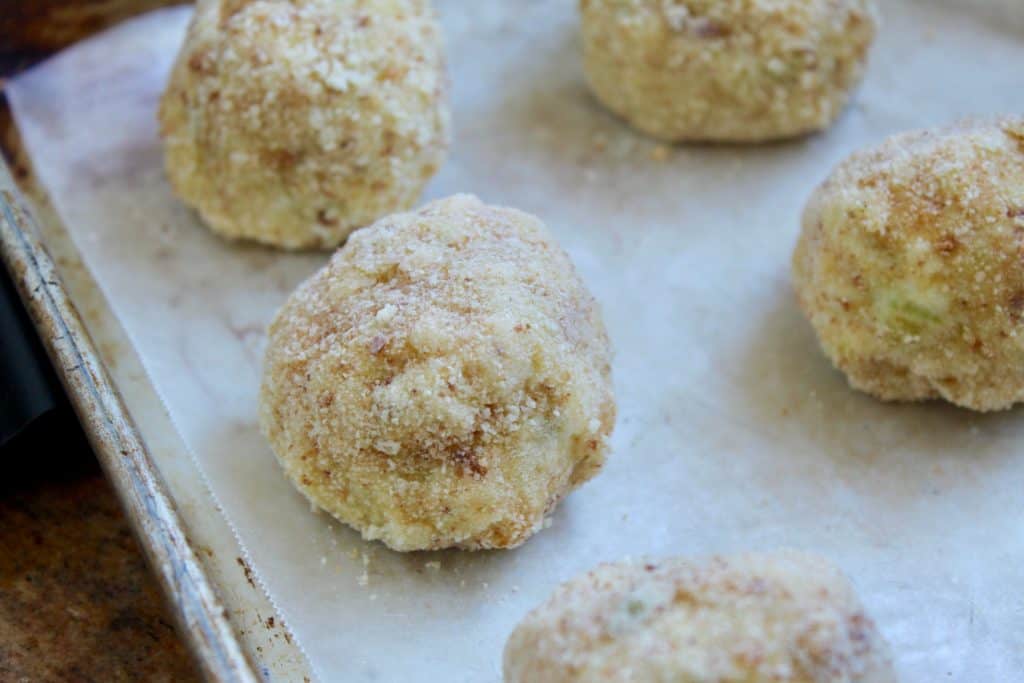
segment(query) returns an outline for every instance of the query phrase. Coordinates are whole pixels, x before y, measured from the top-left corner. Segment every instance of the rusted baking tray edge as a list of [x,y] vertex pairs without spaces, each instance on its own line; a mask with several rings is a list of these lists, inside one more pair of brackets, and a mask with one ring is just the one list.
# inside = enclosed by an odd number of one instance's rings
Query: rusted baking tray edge
[[14,181],[6,162],[0,157],[0,253],[106,475],[114,487],[175,616],[179,628],[207,681],[250,683],[258,681],[226,616],[225,610],[190,543],[165,486],[144,443],[99,357],[89,336],[50,259],[39,240],[36,219]]

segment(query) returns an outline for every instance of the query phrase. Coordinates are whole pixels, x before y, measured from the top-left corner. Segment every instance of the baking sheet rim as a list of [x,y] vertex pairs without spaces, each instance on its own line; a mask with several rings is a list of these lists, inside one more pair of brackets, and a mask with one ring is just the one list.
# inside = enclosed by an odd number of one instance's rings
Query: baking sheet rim
[[34,212],[17,186],[4,158],[0,160],[0,254],[86,433],[107,478],[115,490],[173,613],[180,632],[206,680],[245,683],[258,680],[227,618],[225,608],[201,564],[144,441],[109,376],[43,244],[39,241]]

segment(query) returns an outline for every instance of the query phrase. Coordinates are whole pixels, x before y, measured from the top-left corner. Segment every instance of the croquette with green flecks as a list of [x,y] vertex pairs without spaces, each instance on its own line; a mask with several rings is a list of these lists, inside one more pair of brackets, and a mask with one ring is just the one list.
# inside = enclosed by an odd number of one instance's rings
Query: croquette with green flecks
[[850,156],[816,191],[804,211],[803,230],[793,258],[794,282],[800,304],[816,331],[824,351],[854,387],[886,400],[912,401],[939,398],[978,411],[1005,409],[1024,399],[1024,118],[1009,118],[992,121],[967,121],[945,128],[896,135],[876,148]]

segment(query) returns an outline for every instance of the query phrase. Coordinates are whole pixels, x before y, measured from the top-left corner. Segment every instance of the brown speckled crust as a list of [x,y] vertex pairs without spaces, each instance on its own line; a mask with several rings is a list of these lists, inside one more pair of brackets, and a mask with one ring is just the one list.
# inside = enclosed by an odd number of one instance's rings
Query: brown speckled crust
[[719,141],[752,142],[792,137],[827,128],[845,108],[851,90],[860,82],[877,27],[873,0],[580,0],[584,61],[588,82],[599,100],[642,132],[668,141]]
[[540,528],[545,517],[570,490],[592,477],[603,464],[615,413],[611,391],[608,340],[596,304],[579,279],[569,259],[536,218],[516,210],[487,206],[474,197],[458,196],[428,204],[416,212],[390,216],[354,234],[325,268],[297,289],[270,327],[260,402],[262,428],[288,475],[312,502],[363,533],[397,550],[505,548],[519,545]]
[[815,328],[825,352],[855,387],[886,400],[921,400],[941,397],[962,406],[981,411],[1004,409],[1024,399],[1024,119],[964,122],[944,129],[897,134],[877,148],[855,155],[839,166],[810,199],[803,218],[803,231],[793,258],[794,281],[799,301]]
[[[83,681],[126,682],[143,681],[184,683],[199,680],[190,658],[174,631],[155,581],[151,576],[112,491],[101,475],[96,473],[73,481],[51,481],[43,485],[23,485],[0,496],[0,650],[0,680],[52,682]],[[49,458],[51,454],[41,453],[38,457]]]
[[629,681],[635,683],[894,683],[896,679],[885,643],[841,572],[823,560],[805,554],[786,553],[716,557],[700,562],[677,559],[629,561],[604,565],[559,587],[548,601],[530,613],[510,636],[504,655],[505,683],[588,683]]
[[213,230],[228,237],[248,239],[286,248],[334,247],[353,230],[393,211],[410,208],[446,156],[450,128],[441,31],[429,0],[200,0],[161,104],[160,117],[168,177],[180,197],[195,208]]

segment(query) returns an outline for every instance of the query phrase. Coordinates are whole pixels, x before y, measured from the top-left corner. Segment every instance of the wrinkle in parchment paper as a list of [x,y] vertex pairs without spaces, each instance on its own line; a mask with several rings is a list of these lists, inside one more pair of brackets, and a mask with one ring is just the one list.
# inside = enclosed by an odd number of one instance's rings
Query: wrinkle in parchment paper
[[[865,84],[834,130],[801,141],[758,147],[684,147],[661,151],[596,106],[582,82],[573,2],[438,2],[447,36],[457,130],[451,157],[426,198],[462,191],[537,213],[551,226],[601,303],[616,352],[614,371],[620,414],[608,467],[558,509],[551,526],[515,552],[396,554],[315,513],[285,479],[257,430],[255,413],[264,327],[292,288],[327,260],[325,254],[285,254],[219,240],[173,197],[162,174],[155,107],[187,20],[187,8],[153,13],[68,51],[10,84],[9,97],[39,177],[149,373],[263,583],[322,680],[497,681],[501,648],[514,623],[560,581],[601,561],[645,554],[700,554],[788,546],[815,550],[848,571],[892,646],[905,681],[1012,681],[1024,672],[1024,511],[1024,417],[1020,410],[981,416],[944,405],[888,406],[851,391],[822,356],[789,291],[789,260],[804,200],[833,165],[848,153],[899,130],[1023,108],[1019,65],[1024,63],[1024,31],[984,13],[981,0],[969,6],[893,0],[883,4],[885,22]],[[995,0],[992,7],[1009,14],[1017,5]]]

